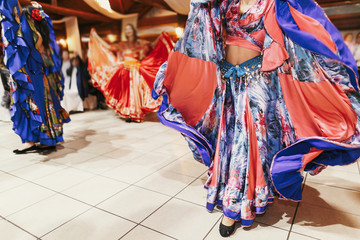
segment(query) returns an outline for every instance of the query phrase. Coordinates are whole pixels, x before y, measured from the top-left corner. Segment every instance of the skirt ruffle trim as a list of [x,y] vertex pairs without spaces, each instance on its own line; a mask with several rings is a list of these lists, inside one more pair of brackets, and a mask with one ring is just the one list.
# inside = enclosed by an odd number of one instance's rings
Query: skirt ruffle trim
[[[274,156],[271,168],[271,176],[275,188],[282,198],[295,201],[301,201],[302,197],[302,193],[301,186],[303,181],[303,177],[300,171],[309,171],[313,173],[319,172],[319,168],[325,168],[326,166],[347,165],[355,162],[360,159],[360,144],[351,144],[335,142],[321,137],[309,137],[301,139],[284,149],[280,151]],[[306,158],[307,155],[317,151],[322,152],[314,158]]]
[[274,199],[273,198],[269,198],[265,206],[255,206],[253,210],[251,215],[248,217],[243,217],[241,216],[241,212],[236,212],[229,209],[224,206],[222,200],[218,200],[216,203],[212,203],[208,202],[207,201],[206,208],[209,212],[212,212],[215,207],[221,207],[223,212],[225,216],[236,221],[239,221],[243,227],[250,227],[253,223],[255,219],[255,215],[259,215],[265,213],[266,210],[269,204],[273,203]]
[[107,96],[105,99],[106,103],[112,108],[123,118],[129,118],[133,120],[138,122],[142,122],[143,121],[146,114],[152,112],[157,112],[160,106],[158,105],[157,105],[152,108],[141,107],[141,108],[140,112],[136,113],[131,111],[131,106],[124,106],[123,102],[111,96]]

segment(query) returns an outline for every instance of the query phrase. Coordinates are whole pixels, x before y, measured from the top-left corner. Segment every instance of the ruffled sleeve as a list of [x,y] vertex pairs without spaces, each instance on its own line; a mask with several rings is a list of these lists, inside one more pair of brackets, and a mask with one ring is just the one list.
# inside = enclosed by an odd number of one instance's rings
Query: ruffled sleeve
[[300,1],[290,0],[275,0],[275,8],[277,21],[283,32],[296,43],[300,46],[311,51],[340,62],[345,66],[349,75],[352,86],[359,92],[358,81],[358,75],[356,62],[350,51],[346,46],[344,42],[341,34],[337,29],[330,21],[319,5],[313,0],[304,0]]
[[[4,44],[4,48],[5,56],[4,61],[9,70],[9,73],[12,75],[19,71],[26,63],[26,60],[29,55],[29,49],[26,43],[22,37],[20,28],[18,11],[14,11],[17,7],[17,0],[10,0],[8,1],[1,1],[0,12],[2,15],[1,25],[2,27],[2,37]],[[17,20],[12,16],[13,12],[17,15]],[[26,75],[20,73],[16,75]]]

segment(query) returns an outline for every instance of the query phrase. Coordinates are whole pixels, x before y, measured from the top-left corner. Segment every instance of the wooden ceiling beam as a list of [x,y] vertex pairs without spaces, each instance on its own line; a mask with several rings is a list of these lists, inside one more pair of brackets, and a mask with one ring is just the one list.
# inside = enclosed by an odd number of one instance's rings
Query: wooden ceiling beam
[[320,6],[323,7],[332,7],[339,6],[348,5],[360,3],[360,0],[355,0],[351,1],[347,0],[348,1],[342,1],[330,2],[328,1],[323,3],[319,3]]
[[139,11],[138,20],[139,22],[142,18],[143,20],[143,17],[154,7],[149,6],[144,8],[143,9],[140,13]]
[[108,23],[86,24],[82,24],[79,26],[80,34],[86,36],[88,36],[90,32],[91,28],[95,28],[97,33],[100,34],[113,34],[120,35],[121,26],[120,22],[112,24],[111,25],[110,27]]
[[340,30],[341,30],[360,29],[360,13],[355,13],[351,14],[347,14],[335,15],[328,16],[332,23]]
[[[104,16],[97,14],[80,11],[62,7],[49,5],[51,4],[40,3],[45,11],[45,12],[49,12],[60,15],[65,16],[77,16],[77,17],[89,20],[96,21],[105,22],[109,22],[114,21],[114,20]],[[29,5],[31,4],[29,0],[19,0],[20,4],[23,5]]]
[[162,0],[140,0],[137,2],[140,2],[146,5],[147,5],[160,8],[165,9],[170,11],[174,11]]
[[138,21],[138,28],[141,28],[158,26],[170,24],[177,24],[178,22],[178,16],[176,15],[169,15],[171,16],[157,17],[147,18],[143,18]]
[[331,19],[330,20],[347,19],[347,20],[352,19],[358,18],[360,17],[360,13],[350,13],[352,14],[347,14],[333,15],[327,16]]

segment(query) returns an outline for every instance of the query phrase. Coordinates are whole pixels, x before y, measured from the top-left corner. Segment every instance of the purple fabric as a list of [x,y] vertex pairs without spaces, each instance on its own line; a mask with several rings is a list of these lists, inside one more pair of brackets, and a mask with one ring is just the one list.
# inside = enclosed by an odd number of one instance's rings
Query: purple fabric
[[61,84],[62,88],[60,100],[62,100],[64,92],[64,77],[62,74],[61,66],[62,64],[62,60],[60,54],[60,49],[57,43],[56,44],[55,34],[52,21],[49,16],[45,13],[43,13],[48,24],[49,28],[50,45],[53,51],[53,52],[51,55],[54,65],[50,71],[52,73],[57,72],[61,74]]
[[37,105],[44,123],[45,119],[45,115],[44,94],[43,71],[43,61],[40,53],[36,50],[35,43],[33,37],[33,33],[26,19],[24,13],[22,16],[21,26],[24,40],[26,41],[27,45],[30,50],[30,54],[26,60],[26,65],[24,66],[27,73],[33,84],[36,89],[32,95]]
[[[303,0],[299,1],[291,0],[275,0],[275,8],[277,20],[284,33],[300,46],[311,51],[342,62],[347,68],[351,84],[359,92],[357,81],[358,76],[356,63],[353,56],[344,43],[342,36],[333,24],[328,19],[321,8],[312,0]],[[301,186],[303,179],[299,170],[303,167],[302,158],[314,148],[325,151],[306,166],[305,171],[312,170],[322,165],[347,165],[357,160],[360,155],[360,146],[352,147],[338,144],[319,138],[309,138],[300,140],[296,143],[281,151],[274,157],[271,171],[274,185],[281,196],[281,197],[297,201],[301,200]],[[322,42],[317,39],[314,35],[300,30],[290,12],[288,3],[298,11],[318,21],[330,34],[338,49],[339,56],[335,54]]]
[[[357,82],[358,76],[356,61],[350,51],[346,46],[339,31],[336,28],[328,19],[321,8],[312,0],[303,0],[299,1],[291,0],[286,1],[284,0],[276,0],[275,8],[277,20],[284,33],[288,36],[295,42],[301,46],[311,51],[342,62],[347,66],[347,70],[350,76],[351,83],[356,90],[359,91]],[[340,56],[338,56],[331,51],[325,44],[318,40],[317,40],[315,36],[299,29],[290,12],[288,3],[298,11],[318,21],[330,34],[338,49]]]
[[161,123],[178,131],[184,135],[192,139],[196,145],[199,152],[202,157],[203,161],[206,166],[210,166],[211,162],[210,161],[210,157],[212,154],[212,148],[211,148],[209,143],[204,140],[199,133],[197,133],[195,129],[191,128],[185,124],[184,124],[177,122],[172,122],[168,120],[163,117],[162,113],[167,110],[168,106],[168,97],[167,95],[163,95],[163,101],[157,114],[159,119]]
[[312,138],[307,138],[301,139],[287,148],[279,152],[274,157],[271,172],[274,185],[279,193],[285,198],[300,201],[302,198],[301,186],[303,178],[299,170],[303,167],[302,158],[314,148],[325,151],[312,161],[313,162],[308,163],[305,170],[312,170],[322,165],[327,165],[331,166],[340,165],[346,165],[354,162],[359,159],[360,153],[360,145],[347,145],[329,141],[323,138],[316,137]]
[[5,1],[0,1],[0,13],[4,15],[6,18],[11,19],[12,19],[11,12],[7,10],[9,9],[13,9],[17,4],[17,0],[9,0]]
[[[283,0],[275,0],[275,7],[277,20],[284,33],[299,46],[317,54],[325,56],[343,63],[347,68],[353,87],[358,91],[356,64],[353,57],[345,45],[339,32],[331,23],[318,5],[312,0],[302,0],[298,1],[292,0],[287,1]],[[356,146],[344,145],[319,138],[309,138],[300,140],[279,152],[274,158],[271,173],[274,185],[280,194],[280,198],[286,198],[296,200],[301,200],[301,186],[303,179],[299,170],[303,168],[303,164],[302,160],[305,155],[310,152],[313,147],[325,151],[310,163],[306,166],[305,170],[312,170],[321,165],[345,165],[356,161],[360,155],[360,146]],[[182,39],[189,36],[188,41],[179,41],[175,48],[177,50],[203,60],[210,61],[217,58],[216,53],[221,52],[222,48],[211,48],[204,44],[205,48],[202,44],[215,36],[202,35],[202,31],[196,31],[200,28],[187,27],[187,35],[183,35]],[[338,49],[339,56],[331,51],[324,43],[320,41],[312,34],[300,30],[293,18],[290,12],[288,3],[300,12],[318,21],[330,34]],[[168,109],[169,105],[167,96],[164,96],[164,101],[158,113],[158,117],[163,124],[179,131],[193,140],[206,165],[210,162],[210,158],[212,153],[210,144],[206,143],[203,138],[196,134],[196,131],[185,124],[168,120],[164,118],[163,113]],[[207,208],[211,211],[215,204],[208,203]],[[199,15],[199,22],[203,22],[204,16]],[[212,19],[213,23],[222,23],[217,19]],[[156,100],[157,94],[153,91],[152,95]],[[216,13],[218,9],[215,9],[211,12]]]
[[[4,41],[5,63],[15,82],[10,81],[12,89],[11,95],[13,100],[10,112],[13,123],[13,129],[21,138],[23,142],[33,141],[48,145],[56,145],[56,142],[63,141],[62,136],[52,139],[45,133],[40,131],[40,127],[42,123],[46,124],[44,99],[43,62],[41,55],[36,49],[33,36],[33,32],[28,23],[23,13],[20,17],[20,24],[13,18],[12,13],[15,7],[19,13],[17,0],[0,0],[0,13],[6,16],[0,21],[4,32]],[[55,59],[55,67],[51,71],[57,70],[61,73],[59,61],[59,47],[56,45],[54,32],[50,21],[49,27],[51,40],[50,45],[56,52],[52,55],[57,54],[58,59]],[[28,99],[33,99],[39,111],[39,114],[29,107]],[[53,105],[57,114],[61,107],[59,101],[54,100]],[[22,36],[17,36],[16,33],[21,25]],[[51,91],[52,98],[57,100],[55,94]],[[27,74],[20,71],[23,67]],[[70,121],[67,118],[65,122]]]
[[[4,51],[5,55],[5,63],[14,80],[15,78],[17,86],[12,86],[12,88],[17,89],[11,93],[13,101],[10,112],[11,118],[13,122],[13,129],[21,138],[23,142],[34,141],[34,142],[38,141],[39,129],[42,122],[41,116],[37,115],[30,111],[29,106],[26,101],[29,96],[34,94],[34,84],[38,82],[34,79],[30,82],[27,75],[19,70],[24,67],[25,67],[26,72],[31,74],[40,68],[28,68],[28,66],[32,66],[34,64],[28,64],[29,57],[33,57],[33,54],[28,46],[25,36],[30,35],[23,29],[27,29],[27,27],[22,25],[22,31],[24,35],[24,38],[17,36],[16,33],[19,29],[19,25],[12,16],[13,9],[18,6],[16,0],[10,0],[6,1],[0,0],[0,13],[6,17],[1,20],[1,25],[3,29],[5,38],[3,42],[5,43]],[[15,84],[11,82],[10,84]]]
[[[209,143],[206,142],[196,130],[190,127],[184,123],[184,124],[177,122],[173,122],[169,121],[163,117],[162,113],[166,111],[169,105],[168,104],[168,97],[167,95],[163,95],[163,101],[157,114],[158,117],[161,123],[178,131],[182,134],[192,139],[196,146],[203,160],[203,162],[206,166],[210,166],[211,162],[212,148],[211,148]],[[155,98],[157,95],[153,90],[152,94]]]

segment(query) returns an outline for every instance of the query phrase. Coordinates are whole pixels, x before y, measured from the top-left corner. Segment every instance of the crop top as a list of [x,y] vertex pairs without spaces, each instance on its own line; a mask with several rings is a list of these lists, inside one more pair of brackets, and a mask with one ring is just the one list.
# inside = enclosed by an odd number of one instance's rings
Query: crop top
[[243,47],[251,49],[257,51],[261,52],[263,48],[265,36],[264,21],[264,17],[267,10],[269,6],[270,0],[258,0],[244,13],[240,15],[240,8],[241,0],[233,0],[229,5],[228,1],[223,1],[222,6],[225,14],[224,19],[225,17],[226,40],[225,43],[228,45],[234,45]]

